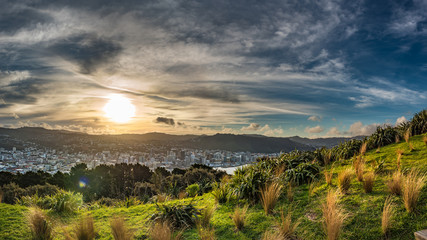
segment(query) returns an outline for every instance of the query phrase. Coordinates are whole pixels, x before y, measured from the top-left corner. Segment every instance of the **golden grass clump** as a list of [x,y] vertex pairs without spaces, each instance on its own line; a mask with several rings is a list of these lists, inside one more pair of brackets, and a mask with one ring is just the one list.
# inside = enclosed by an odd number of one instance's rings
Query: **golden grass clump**
[[322,204],[323,222],[323,226],[327,236],[327,240],[337,240],[339,237],[341,229],[344,223],[344,221],[347,216],[337,202],[338,198],[337,193],[331,190],[327,193],[326,201]]
[[92,217],[90,216],[85,217],[87,218],[82,218],[76,226],[75,229],[75,239],[80,240],[90,240],[95,239],[95,238],[97,235],[97,231],[95,230],[94,221]]
[[268,231],[264,232],[264,233],[261,239],[262,240],[283,240],[283,239],[280,234],[281,233],[279,233],[275,231]]
[[408,128],[404,135],[405,142],[408,143],[409,143],[410,135],[410,129]]
[[32,238],[30,239],[37,240],[49,240],[53,239],[52,232],[52,228],[45,215],[39,208],[31,208],[27,216],[27,221],[28,221],[31,232]]
[[359,156],[354,160],[353,164],[354,170],[355,168],[355,173],[359,182],[363,182],[363,176],[365,165],[364,159]]
[[333,174],[332,170],[327,171],[325,170],[324,172],[325,180],[327,184],[327,185],[331,185],[332,183],[332,178]]
[[293,187],[291,182],[288,183],[287,193],[286,191],[286,196],[288,201],[291,202],[294,200],[294,194]]
[[264,188],[262,188],[260,192],[261,194],[261,203],[264,209],[266,215],[271,214],[281,194],[283,186],[277,182],[274,182]]
[[390,179],[391,180],[388,180],[386,184],[389,192],[392,194],[397,195],[401,195],[402,191],[402,175],[400,171],[395,171],[397,172],[394,172]]
[[415,148],[414,147],[411,141],[410,143],[409,141],[408,145],[410,152],[414,151]]
[[156,201],[160,203],[166,202],[168,200],[168,196],[165,194],[160,194],[156,195]]
[[399,135],[396,135],[395,138],[395,143],[399,143],[400,142],[400,138]]
[[178,196],[178,200],[179,198],[180,200],[186,198],[188,194],[184,191],[180,191],[182,192],[179,192]]
[[371,193],[374,185],[375,179],[375,173],[373,172],[368,172],[364,177],[363,186],[363,190],[364,188],[365,193]]
[[216,240],[215,232],[214,228],[210,227],[204,227],[200,225],[197,225],[197,229],[199,237],[200,240]]
[[210,222],[215,211],[215,207],[214,205],[210,205],[205,208],[204,207],[201,211],[200,217],[198,220],[201,226],[201,227],[206,228],[210,226]]
[[419,199],[421,191],[425,183],[425,175],[420,174],[418,170],[414,169],[412,169],[403,179],[403,188],[402,195],[405,207],[408,212],[412,212],[416,209],[417,203]]
[[323,158],[324,164],[324,166],[330,165],[329,164],[332,157],[332,151],[328,150],[326,154],[325,154]]
[[300,223],[300,221],[294,222],[292,220],[292,211],[289,211],[285,217],[285,215],[283,210],[281,210],[281,218],[280,222],[277,223],[277,231],[281,237],[281,239],[293,239],[294,236],[295,238],[295,233],[296,229]]
[[367,150],[367,142],[366,141],[364,142],[363,143],[360,149],[360,155],[363,156],[364,156]]
[[351,169],[348,168],[342,171],[338,174],[338,184],[340,191],[344,194],[346,194],[348,191],[350,187],[351,183],[352,176],[352,172]]
[[[403,152],[402,150],[402,152],[398,152],[397,155],[397,167],[399,171],[401,168],[401,159]],[[398,150],[400,150],[399,148]]]
[[427,135],[424,135],[423,137],[423,141],[426,146],[427,146]]
[[242,230],[245,225],[246,218],[246,214],[248,209],[248,205],[242,208],[241,209],[238,205],[235,209],[234,213],[231,215],[233,222],[236,227],[236,228],[238,231]]
[[172,228],[169,223],[165,221],[163,222],[159,221],[154,224],[149,231],[150,237],[153,240],[176,240],[181,239],[182,235],[182,232],[177,233],[179,234],[174,235]]
[[385,201],[382,214],[381,225],[383,235],[386,235],[389,231],[391,227],[392,223],[392,219],[394,211],[394,210],[391,199],[389,196]]
[[379,146],[376,150],[376,153],[380,153],[381,150]]
[[114,218],[110,221],[111,231],[112,229],[112,234],[115,240],[129,240],[133,239],[133,234],[127,227],[123,218],[121,217],[117,217],[119,218]]

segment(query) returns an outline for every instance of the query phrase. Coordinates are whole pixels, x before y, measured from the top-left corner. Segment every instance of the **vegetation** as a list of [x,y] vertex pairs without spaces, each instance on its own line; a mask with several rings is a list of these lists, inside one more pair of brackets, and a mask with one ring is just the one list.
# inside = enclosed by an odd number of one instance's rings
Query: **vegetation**
[[40,209],[36,208],[32,208],[29,212],[27,218],[28,218],[28,222],[31,230],[31,235],[33,240],[49,240],[53,239],[52,234],[52,228],[45,215]]
[[272,214],[272,212],[281,194],[282,186],[282,185],[276,182],[274,182],[262,189],[260,194],[261,196],[261,203],[263,207],[266,214]]
[[351,185],[351,182],[353,174],[351,170],[352,169],[346,168],[348,169],[345,169],[338,174],[338,184],[340,191],[344,194],[348,193],[348,191]]
[[233,222],[237,230],[242,230],[245,225],[246,220],[246,216],[248,208],[248,206],[246,206],[242,208],[238,206],[237,206],[234,211],[234,212],[231,217],[232,217]]
[[113,218],[110,222],[111,230],[112,230],[112,234],[115,240],[132,240],[133,238],[133,233],[128,228],[125,224],[125,222],[123,218],[121,217],[115,217],[117,218]]
[[394,209],[392,203],[392,198],[387,198],[384,204],[383,210],[382,212],[381,225],[382,233],[386,236],[390,229],[392,224],[392,220]]
[[363,186],[363,190],[364,188],[365,193],[371,193],[373,189],[375,177],[375,173],[373,172],[368,172],[364,177]]
[[419,199],[421,192],[421,191],[425,184],[425,175],[421,175],[418,170],[413,169],[404,177],[403,184],[403,191],[402,195],[405,207],[408,212],[413,212],[417,206],[417,203]]
[[338,205],[337,200],[338,202],[338,197],[336,192],[330,190],[327,195],[326,200],[322,205],[323,220],[323,224],[326,235],[328,240],[336,240],[338,239],[345,219],[347,215],[344,212],[342,208]]

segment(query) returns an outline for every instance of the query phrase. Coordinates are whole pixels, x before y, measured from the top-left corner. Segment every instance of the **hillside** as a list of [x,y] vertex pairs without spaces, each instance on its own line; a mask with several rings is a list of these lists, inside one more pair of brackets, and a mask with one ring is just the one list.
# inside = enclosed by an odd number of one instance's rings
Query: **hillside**
[[42,128],[24,127],[16,129],[0,128],[0,147],[8,149],[15,147],[22,149],[30,144],[34,144],[43,147],[49,147],[61,149],[65,146],[71,146],[77,150],[84,151],[88,146],[92,145],[119,144],[136,149],[140,148],[139,144],[150,144],[173,147],[208,149],[215,150],[226,150],[236,152],[240,151],[258,153],[269,153],[288,152],[296,149],[301,150],[313,150],[318,147],[332,147],[352,138],[326,138],[312,139],[296,137],[285,138],[271,137],[260,135],[245,135],[223,134],[216,134],[211,136],[203,135],[173,135],[162,133],[130,134],[112,135],[91,135],[83,133],[57,130],[49,130]]
[[[260,239],[263,233],[271,228],[280,217],[279,209],[289,210],[293,211],[293,221],[299,219],[300,223],[296,230],[297,239],[326,239],[322,227],[322,216],[321,205],[324,201],[328,189],[337,189],[337,174],[343,170],[352,166],[352,160],[348,159],[341,162],[337,162],[332,165],[333,178],[332,185],[328,187],[322,175],[319,181],[310,185],[304,184],[294,188],[294,198],[291,203],[284,195],[279,201],[272,215],[266,216],[260,204],[255,204],[249,208],[246,219],[246,226],[240,231],[236,231],[230,216],[233,212],[236,205],[243,205],[249,203],[245,200],[236,200],[223,204],[216,204],[216,210],[211,221],[217,239]],[[353,176],[348,194],[344,195],[340,194],[339,204],[343,206],[344,210],[348,216],[345,221],[340,239],[382,239],[381,228],[381,215],[384,202],[390,195],[386,190],[386,183],[389,178],[389,174],[397,169],[396,162],[396,150],[400,149],[404,151],[401,161],[402,171],[406,172],[409,168],[416,168],[423,173],[427,173],[427,147],[423,140],[423,135],[413,136],[410,140],[415,150],[410,151],[407,143],[403,141],[397,144],[393,144],[383,147],[379,151],[371,150],[366,153],[366,172],[373,170],[372,164],[376,161],[384,161],[383,167],[376,177],[372,193],[365,193],[360,182]],[[90,215],[94,217],[96,227],[99,231],[99,239],[112,239],[109,222],[112,217],[120,215],[125,217],[129,227],[135,232],[137,239],[143,239],[147,236],[150,225],[149,219],[156,211],[155,204],[139,204],[131,207],[109,207],[94,205],[88,208],[83,208],[74,215],[60,216],[53,213],[49,214],[55,223],[56,239],[60,239],[64,230],[71,230],[78,219],[82,216]],[[413,232],[427,228],[427,186],[422,190],[417,209],[414,213],[407,213],[400,196],[391,196],[395,211],[389,239],[402,240],[413,239]],[[7,204],[0,204],[0,239],[25,239],[29,237],[29,229],[24,226],[26,208]],[[181,200],[168,201],[166,205],[182,204],[192,202],[199,208],[205,208],[215,204],[215,200],[212,194],[208,193],[194,199],[188,198]],[[198,239],[197,229],[191,228],[184,232],[184,239]]]

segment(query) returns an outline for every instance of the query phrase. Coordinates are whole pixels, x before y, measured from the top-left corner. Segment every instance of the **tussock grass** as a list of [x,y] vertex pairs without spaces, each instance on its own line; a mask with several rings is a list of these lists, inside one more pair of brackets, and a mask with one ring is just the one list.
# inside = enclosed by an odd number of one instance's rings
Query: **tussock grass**
[[90,240],[95,239],[95,238],[97,235],[97,231],[95,230],[94,221],[92,217],[91,216],[87,216],[87,217],[80,219],[80,221],[76,224],[74,233],[75,237],[74,239],[79,240]]
[[382,231],[383,235],[387,235],[391,227],[392,223],[392,219],[394,212],[394,208],[390,197],[388,197],[385,202],[384,205],[382,213],[381,224]]
[[181,191],[180,193],[179,191],[178,198],[179,199],[181,200],[187,197],[188,195],[185,191]]
[[360,152],[360,156],[364,156],[366,152],[367,148],[367,142],[366,141],[361,145]]
[[292,220],[292,211],[288,211],[287,215],[285,216],[283,209],[281,211],[281,217],[280,222],[277,223],[277,232],[278,232],[281,239],[291,239],[295,236],[295,232],[297,228],[300,223],[300,221],[294,222]]
[[390,179],[391,180],[388,180],[386,184],[389,192],[392,194],[397,195],[401,195],[402,191],[402,175],[400,171],[397,171],[393,173]]
[[289,182],[288,185],[286,195],[288,201],[291,202],[294,200],[294,192],[293,187],[291,182]]
[[211,220],[216,208],[214,205],[210,205],[206,207],[202,209],[201,208],[201,212],[199,220],[198,220],[201,227],[206,228],[210,226],[210,224]]
[[419,200],[420,194],[423,187],[425,183],[425,175],[421,175],[418,170],[414,169],[413,169],[404,177],[403,182],[403,188],[402,195],[405,207],[408,212],[412,212],[416,209],[418,200]]
[[340,191],[344,194],[346,194],[350,188],[352,175],[353,175],[351,169],[347,168],[348,169],[345,169],[338,174],[338,184]]
[[248,205],[242,208],[241,209],[238,205],[235,209],[234,213],[231,215],[233,222],[236,227],[237,230],[239,231],[243,229],[245,225],[246,218],[246,214],[248,209]]
[[331,185],[332,184],[332,180],[333,174],[332,170],[327,171],[325,170],[324,172],[325,180],[327,184],[327,185]]
[[283,240],[282,236],[278,232],[274,231],[266,231],[263,235],[261,239],[262,240]]
[[167,194],[158,194],[156,197],[156,201],[160,203],[164,203],[164,202],[168,201],[168,198]]
[[210,227],[204,227],[200,225],[197,225],[197,230],[199,237],[200,240],[216,240],[215,232],[214,228]]
[[360,156],[359,156],[354,160],[353,165],[357,179],[359,182],[363,182],[363,172],[364,174],[365,163],[362,157]]
[[175,235],[170,224],[169,223],[165,221],[163,222],[159,221],[154,224],[149,231],[150,237],[153,240],[177,240],[182,238],[182,232],[180,232]]
[[400,142],[400,138],[399,135],[396,135],[395,138],[395,143],[399,143]]
[[261,198],[261,203],[264,209],[266,215],[271,214],[281,194],[283,186],[277,182],[274,182],[260,190],[260,194]]
[[341,229],[343,225],[344,221],[347,216],[337,202],[338,198],[337,193],[334,191],[330,190],[327,195],[326,200],[322,205],[323,221],[323,226],[328,240],[337,240],[339,237]]
[[404,139],[406,143],[409,143],[410,136],[411,134],[410,133],[410,129],[408,128],[405,133],[404,135]]
[[27,220],[31,231],[31,235],[33,240],[49,240],[53,239],[52,232],[52,228],[45,215],[39,208],[30,208],[30,209],[27,216]]
[[427,135],[423,136],[423,141],[426,147],[427,147]]
[[397,156],[397,165],[399,171],[401,168],[401,159],[404,152],[403,150],[399,148],[399,149],[396,150]]
[[112,229],[112,234],[115,240],[129,240],[133,239],[133,234],[127,227],[123,218],[121,217],[117,217],[119,218],[114,218],[110,221],[111,231]]
[[363,186],[363,190],[364,188],[365,193],[371,193],[374,185],[375,179],[375,173],[373,172],[368,172],[364,177]]
[[410,152],[414,151],[415,149],[411,141],[410,143],[409,141],[408,145]]

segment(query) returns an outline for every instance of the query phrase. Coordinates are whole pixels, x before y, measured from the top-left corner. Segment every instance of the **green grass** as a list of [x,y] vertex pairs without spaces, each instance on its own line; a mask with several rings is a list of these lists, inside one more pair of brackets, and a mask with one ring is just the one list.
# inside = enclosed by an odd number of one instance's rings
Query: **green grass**
[[[280,209],[284,208],[285,214],[289,209],[293,210],[293,220],[300,219],[301,222],[296,231],[297,236],[302,239],[326,239],[323,231],[321,205],[329,188],[337,189],[337,174],[345,168],[351,166],[351,159],[334,163],[332,186],[327,186],[322,176],[309,197],[309,185],[295,187],[294,201],[290,204],[283,195],[275,208],[272,216],[266,216],[260,204],[250,207],[247,214],[246,227],[241,231],[236,231],[230,216],[233,212],[236,205],[245,206],[246,201],[233,201],[228,204],[218,204],[211,222],[218,239],[260,239],[263,233],[270,228],[280,217]],[[382,147],[378,154],[373,150],[366,153],[366,171],[372,171],[371,163],[376,160],[385,159],[384,170],[377,174],[373,191],[368,194],[363,191],[363,186],[354,175],[348,195],[342,195],[340,203],[349,215],[344,224],[341,239],[382,239],[381,228],[381,216],[383,205],[388,195],[385,184],[389,174],[397,169],[396,160],[396,150],[400,148],[405,151],[402,157],[401,165],[403,170],[415,167],[423,173],[427,173],[427,150],[421,135],[410,138],[416,150],[410,152],[407,142],[402,142]],[[96,227],[99,232],[99,239],[113,239],[111,233],[109,222],[113,216],[123,216],[128,226],[135,232],[136,239],[143,239],[143,236],[147,236],[151,217],[156,211],[156,204],[143,204],[127,208],[107,207],[91,210],[84,209],[73,215],[63,216],[52,214],[47,214],[55,223],[55,232],[56,239],[62,239],[62,233],[66,230],[70,231],[77,220],[81,217],[87,215],[93,216]],[[401,197],[396,196],[392,198],[395,208],[394,222],[391,227],[389,239],[402,240],[413,239],[413,232],[427,228],[427,186],[422,192],[417,211],[411,214],[405,210]],[[30,235],[25,219],[26,207],[4,204],[0,204],[0,239],[28,239]],[[194,198],[193,203],[200,208],[215,204],[215,200],[211,194],[207,194]],[[197,229],[187,229],[184,234],[184,239],[198,239]],[[165,204],[186,203],[192,201],[191,197],[186,199],[169,201]]]

